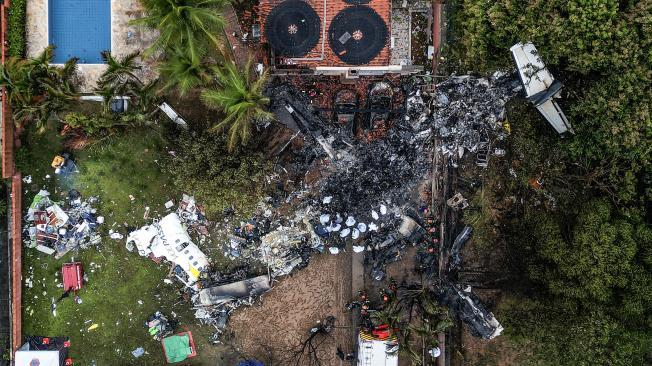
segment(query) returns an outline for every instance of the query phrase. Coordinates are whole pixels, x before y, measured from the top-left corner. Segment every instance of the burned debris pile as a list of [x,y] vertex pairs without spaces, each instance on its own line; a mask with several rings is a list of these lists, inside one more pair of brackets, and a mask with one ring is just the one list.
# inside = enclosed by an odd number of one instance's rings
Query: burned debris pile
[[486,339],[492,339],[501,334],[504,329],[494,316],[482,303],[476,294],[472,292],[471,287],[466,285],[463,289],[459,284],[447,284],[442,290],[440,299],[441,303],[448,306],[452,313],[469,326],[469,330],[472,335]]
[[486,167],[490,154],[501,154],[500,150],[492,150],[491,142],[496,139],[501,141],[506,135],[503,129],[503,125],[506,120],[505,104],[522,88],[516,80],[508,75],[498,72],[489,78],[478,78],[470,76],[459,76],[450,78],[438,84],[432,96],[433,128],[439,137],[443,139],[442,154],[450,156],[454,167],[467,151],[476,154],[476,163],[480,166]]
[[57,259],[61,257],[71,250],[83,249],[98,245],[101,241],[101,237],[98,232],[98,227],[105,219],[101,216],[97,216],[97,210],[94,206],[98,203],[98,198],[93,196],[83,200],[80,193],[75,190],[71,190],[63,203],[51,200],[49,191],[41,190],[34,198],[25,218],[27,228],[25,232],[26,242],[29,246],[49,255],[54,254]]

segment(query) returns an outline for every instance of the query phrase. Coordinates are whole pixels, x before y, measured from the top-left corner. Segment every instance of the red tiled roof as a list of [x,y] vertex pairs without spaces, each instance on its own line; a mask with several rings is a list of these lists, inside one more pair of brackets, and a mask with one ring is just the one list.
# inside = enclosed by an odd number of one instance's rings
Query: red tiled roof
[[[374,9],[383,20],[387,26],[388,30],[388,39],[385,46],[375,58],[367,64],[358,66],[385,66],[389,65],[390,58],[389,41],[389,34],[391,34],[391,0],[372,0],[370,3],[365,5]],[[324,59],[319,61],[297,61],[297,65],[313,68],[319,66],[352,66],[340,60],[330,47],[327,38],[324,43]],[[325,14],[326,22],[326,37],[328,37],[328,31],[332,19],[342,10],[352,5],[349,4],[342,0],[326,0],[326,10]],[[260,0],[260,20],[262,41],[265,42],[265,24],[267,17],[272,9],[277,5],[286,0]],[[323,27],[324,17],[324,0],[303,0],[309,3],[319,16],[321,21],[320,26]],[[322,28],[318,44],[302,58],[317,58],[321,56],[322,46],[322,40],[324,33]]]

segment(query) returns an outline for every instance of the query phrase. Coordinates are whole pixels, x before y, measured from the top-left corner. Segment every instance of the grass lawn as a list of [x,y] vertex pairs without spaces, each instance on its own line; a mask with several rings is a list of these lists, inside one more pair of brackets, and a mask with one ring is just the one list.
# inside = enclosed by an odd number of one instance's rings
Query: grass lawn
[[[98,195],[101,201],[97,211],[106,218],[100,230],[105,234],[100,248],[71,253],[58,260],[32,249],[24,248],[24,278],[33,278],[34,288],[23,288],[23,334],[28,335],[69,336],[71,340],[71,356],[77,365],[161,365],[165,363],[160,343],[154,341],[143,326],[145,319],[157,310],[161,310],[169,316],[174,312],[180,321],[180,330],[191,329],[201,357],[194,358],[192,364],[215,364],[214,347],[207,344],[207,336],[212,330],[208,327],[196,327],[189,303],[178,303],[178,285],[168,285],[163,282],[169,268],[127,251],[124,240],[110,240],[107,230],[112,229],[126,235],[126,226],[136,227],[146,222],[143,217],[146,206],[150,207],[150,218],[162,216],[165,211],[163,203],[171,199],[178,201],[180,194],[161,173],[157,162],[164,150],[165,142],[155,130],[147,129],[129,131],[127,135],[115,137],[110,141],[94,145],[74,155],[80,172],[72,182],[63,182],[54,175],[49,163],[61,148],[61,140],[52,130],[42,135],[28,134],[24,139],[28,148],[22,149],[19,158],[19,166],[25,176],[32,175],[34,183],[26,184],[24,201],[27,206],[39,188],[47,188],[55,199],[64,196],[71,185],[85,196]],[[60,264],[74,260],[83,262],[88,280],[79,294],[83,300],[83,304],[75,304],[70,297],[58,303],[56,318],[50,311],[51,299],[61,296],[62,289],[56,287],[55,278],[60,278]],[[136,360],[129,352],[142,346],[149,353]],[[99,324],[95,330],[87,330],[93,324]]]

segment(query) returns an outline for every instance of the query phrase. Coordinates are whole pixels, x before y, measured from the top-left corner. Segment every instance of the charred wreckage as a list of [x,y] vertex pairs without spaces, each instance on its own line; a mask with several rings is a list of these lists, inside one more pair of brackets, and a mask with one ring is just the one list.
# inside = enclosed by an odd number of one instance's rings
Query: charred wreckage
[[[465,155],[475,155],[477,165],[485,167],[490,156],[498,155],[491,145],[504,139],[505,103],[522,88],[512,75],[497,73],[490,78],[463,76],[452,77],[430,88],[420,79],[410,79],[401,83],[385,80],[381,88],[391,88],[391,94],[402,91],[406,97],[403,109],[381,108],[379,102],[334,121],[322,117],[308,95],[289,83],[272,84],[268,89],[272,109],[280,123],[302,137],[304,143],[292,149],[293,158],[282,165],[277,164],[277,178],[283,175],[303,178],[312,170],[319,170],[320,178],[312,181],[296,179],[290,192],[284,191],[284,197],[268,197],[260,202],[258,212],[249,220],[229,229],[230,234],[223,246],[225,257],[254,263],[267,270],[267,274],[253,273],[247,268],[224,274],[213,269],[185,231],[187,227],[195,227],[195,232],[201,235],[207,225],[200,206],[187,196],[177,212],[131,234],[128,240],[128,249],[136,249],[142,256],[163,257],[176,264],[178,277],[185,285],[199,320],[216,328],[216,341],[226,325],[229,313],[238,306],[252,303],[272,287],[273,280],[306,266],[314,253],[328,252],[334,255],[349,248],[357,253],[365,252],[364,262],[375,281],[386,278],[385,268],[390,263],[401,260],[409,246],[417,247],[417,269],[434,281],[440,256],[437,235],[437,223],[427,203],[430,190],[423,188],[431,175],[433,154],[448,155],[451,166],[456,166]],[[469,326],[474,335],[489,339],[501,334],[502,327],[466,285],[449,282],[445,276],[439,280],[440,301]],[[444,243],[450,254],[449,271],[454,272],[461,266],[460,253],[472,230],[468,229],[453,243]],[[354,129],[341,123],[355,123],[355,117],[364,120],[371,119],[380,123],[358,123]],[[358,138],[366,132],[373,132],[374,139]],[[289,214],[281,214],[280,206],[291,207]],[[435,137],[441,142],[435,152]]]

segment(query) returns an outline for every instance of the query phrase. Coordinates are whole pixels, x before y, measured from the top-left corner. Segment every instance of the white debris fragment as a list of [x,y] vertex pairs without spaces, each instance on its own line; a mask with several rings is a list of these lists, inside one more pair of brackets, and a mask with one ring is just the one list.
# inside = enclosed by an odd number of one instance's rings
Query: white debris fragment
[[322,202],[323,204],[327,204],[331,203],[333,197],[331,196],[328,196],[324,197]]
[[353,246],[352,248],[354,253],[358,253],[363,252],[365,248],[363,247],[365,246]]
[[339,248],[335,247],[329,247],[329,252],[334,255],[339,253],[340,252]]
[[344,237],[348,236],[351,230],[348,228],[343,229],[340,233],[340,237]]
[[380,205],[380,211],[381,215],[386,215],[387,213],[387,207],[384,205]]
[[320,217],[320,223],[324,225],[328,223],[330,220],[330,215],[328,214],[322,214]]
[[372,217],[374,220],[378,220],[379,218],[379,214],[374,210],[371,211]]
[[341,228],[341,224],[332,223],[327,229],[330,232],[336,232],[340,230]]
[[360,232],[361,233],[365,233],[367,230],[367,225],[365,223],[359,222],[361,223],[358,223],[357,227]]
[[353,216],[348,216],[346,221],[346,225],[350,227],[354,225],[355,225],[356,222]]
[[353,230],[352,228],[352,239],[357,239],[360,235],[360,231],[358,229],[354,228]]
[[174,205],[174,201],[172,200],[168,200],[170,201],[165,202],[164,207],[167,209],[171,209]]

